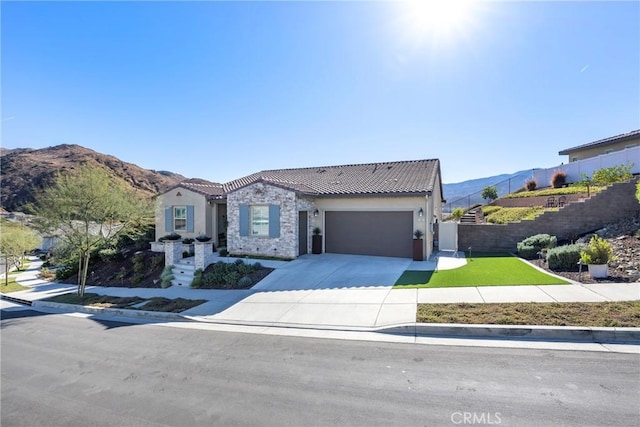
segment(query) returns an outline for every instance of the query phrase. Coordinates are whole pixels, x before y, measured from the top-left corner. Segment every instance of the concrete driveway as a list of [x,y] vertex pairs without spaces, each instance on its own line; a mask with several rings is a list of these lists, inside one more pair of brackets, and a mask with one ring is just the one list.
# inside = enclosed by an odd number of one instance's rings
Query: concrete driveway
[[433,270],[437,264],[429,261],[415,262],[410,259],[336,254],[304,255],[293,261],[279,264],[277,268],[252,289],[252,293],[231,305],[212,307],[216,302],[207,303],[187,314],[196,314],[199,308],[215,313],[205,317],[211,320],[234,323],[246,322],[267,324],[320,325],[327,327],[374,327],[415,321],[417,294],[416,290],[392,291],[392,287],[405,270]]
[[391,287],[405,270],[413,264],[424,264],[411,269],[434,269],[430,262],[413,263],[410,259],[353,255],[333,254],[325,254],[316,255],[305,255],[295,260],[281,265],[252,289],[259,291],[308,290],[319,289],[334,289],[372,287]]

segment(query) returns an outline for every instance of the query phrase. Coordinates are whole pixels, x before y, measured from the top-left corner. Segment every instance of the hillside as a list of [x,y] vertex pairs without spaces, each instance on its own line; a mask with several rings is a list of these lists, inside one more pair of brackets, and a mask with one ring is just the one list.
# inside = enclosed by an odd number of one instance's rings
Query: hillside
[[445,212],[451,212],[454,208],[459,207],[465,208],[478,203],[484,203],[481,194],[483,187],[495,185],[499,195],[502,196],[523,187],[525,183],[532,175],[532,170],[529,169],[508,174],[504,174],[488,177],[469,180],[457,183],[443,184],[443,191],[447,204],[445,207]]
[[0,168],[2,181],[0,191],[0,206],[7,211],[20,211],[26,204],[34,201],[34,195],[47,186],[51,184],[56,173],[63,173],[72,170],[82,164],[87,164],[103,168],[115,177],[122,179],[143,195],[150,197],[186,179],[181,175],[172,172],[148,170],[133,164],[125,162],[113,156],[107,155],[76,145],[69,145],[65,144],[41,149],[24,149],[2,150],[0,160]]

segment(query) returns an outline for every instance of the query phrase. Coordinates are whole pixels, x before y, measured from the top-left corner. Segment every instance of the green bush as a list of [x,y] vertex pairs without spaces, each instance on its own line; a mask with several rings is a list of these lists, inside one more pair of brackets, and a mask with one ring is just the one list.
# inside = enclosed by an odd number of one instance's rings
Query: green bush
[[115,261],[121,259],[121,254],[119,250],[115,248],[105,248],[98,251],[98,255],[100,259],[104,262],[108,262]]
[[253,270],[256,271],[261,270],[263,267],[261,263],[259,262],[255,262],[252,266]]
[[156,255],[152,257],[151,262],[152,268],[155,268],[160,266],[164,263],[165,257],[164,255]]
[[461,208],[455,208],[452,213],[451,215],[455,220],[459,220],[464,214],[464,210]]
[[198,288],[202,286],[203,282],[203,270],[199,268],[199,269],[196,270],[194,274],[194,278],[191,284],[192,289],[193,288]]
[[224,276],[224,283],[228,285],[236,285],[240,277],[240,275],[238,271],[228,271]]
[[167,265],[169,266],[165,266],[161,275],[161,287],[163,288],[167,288],[171,286],[171,282],[174,278],[174,276],[172,272],[172,265]]
[[549,249],[557,246],[557,240],[556,236],[552,236],[548,234],[538,234],[529,237],[520,242],[524,244],[524,245],[528,245],[536,247],[540,250],[540,249],[545,248]]
[[140,274],[144,275],[143,273],[145,269],[145,263],[144,254],[140,253],[138,253],[134,255],[133,260],[133,270],[136,274]]
[[582,244],[574,244],[570,245],[565,245],[549,249],[547,252],[547,258],[548,267],[553,270],[574,270],[578,268],[578,261],[580,260],[581,254],[585,246]]
[[632,178],[633,176],[631,172],[633,164],[629,165],[622,165],[606,168],[600,169],[593,174],[591,181],[597,185],[607,186],[617,182],[623,182],[628,180]]
[[250,277],[246,276],[245,276],[241,278],[240,278],[237,283],[239,287],[243,288],[247,288],[251,286],[253,283],[252,279]]
[[234,262],[234,264],[240,266],[238,265],[243,265],[244,263],[245,262],[241,259],[236,259]]
[[534,259],[538,257],[538,252],[541,250],[531,245],[523,245],[522,243],[518,243],[517,246],[518,251],[518,255],[522,258],[527,259]]
[[132,284],[137,284],[141,283],[144,279],[144,274],[140,273],[135,273],[131,280]]
[[228,253],[227,249],[220,249],[219,251],[219,255],[223,257],[225,257],[229,254]]
[[549,249],[555,247],[557,244],[557,237],[546,234],[536,234],[538,235],[531,236],[517,243],[518,256],[527,259],[533,259],[538,256],[538,252],[545,248]]
[[613,251],[610,243],[597,235],[592,236],[588,245],[581,254],[581,260],[586,264],[607,264],[612,257]]

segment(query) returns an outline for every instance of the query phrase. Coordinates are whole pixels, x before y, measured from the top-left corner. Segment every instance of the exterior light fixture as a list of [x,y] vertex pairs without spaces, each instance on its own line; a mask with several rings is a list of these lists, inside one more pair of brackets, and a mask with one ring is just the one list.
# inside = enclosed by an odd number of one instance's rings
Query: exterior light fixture
[[313,216],[316,217],[320,214],[319,213],[318,209],[315,209],[313,212]]
[[418,212],[418,215],[421,219],[424,215],[424,212],[422,208],[420,208]]

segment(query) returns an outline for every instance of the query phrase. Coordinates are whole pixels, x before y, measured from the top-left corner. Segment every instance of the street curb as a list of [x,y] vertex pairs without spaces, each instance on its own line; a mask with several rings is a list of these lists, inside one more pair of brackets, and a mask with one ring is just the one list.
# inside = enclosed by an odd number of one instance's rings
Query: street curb
[[[292,324],[275,322],[224,321],[211,319],[204,319],[197,316],[184,316],[178,313],[172,313],[125,309],[95,307],[36,300],[30,303],[34,309],[45,308],[90,314],[97,314],[159,320],[205,323],[222,325],[290,329],[299,329],[352,332],[371,332],[392,335],[423,337],[514,340],[521,341],[540,341],[598,343],[608,343],[640,345],[640,328],[588,327],[521,325],[495,325],[411,323],[380,327],[355,327],[331,325]],[[15,298],[16,302],[23,302]]]
[[0,293],[0,299],[2,299],[10,301],[16,303],[32,306],[33,302],[29,300],[19,298],[8,295],[9,294]]
[[418,323],[411,323],[377,329],[377,332],[391,334],[438,337],[512,339],[522,340],[612,343],[640,344],[640,328],[589,327],[555,326],[521,325],[475,325]]
[[165,320],[182,321],[186,320],[183,316],[177,313],[173,313],[149,311],[129,309],[110,308],[86,306],[37,300],[32,302],[32,308],[50,308],[62,310],[69,312],[77,312],[91,314],[98,314],[118,316]]

